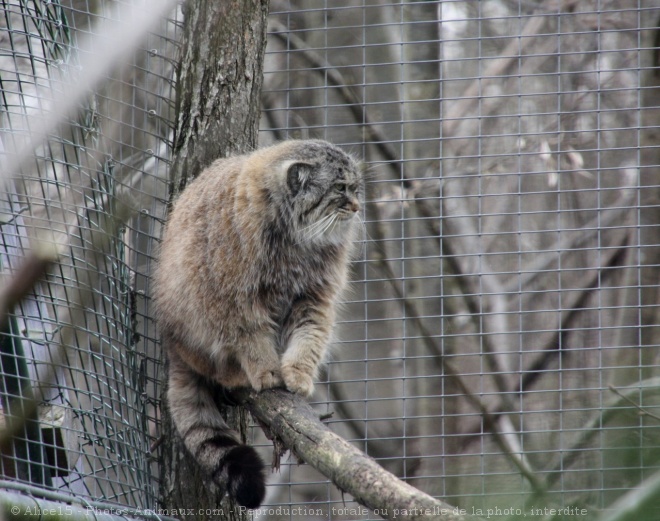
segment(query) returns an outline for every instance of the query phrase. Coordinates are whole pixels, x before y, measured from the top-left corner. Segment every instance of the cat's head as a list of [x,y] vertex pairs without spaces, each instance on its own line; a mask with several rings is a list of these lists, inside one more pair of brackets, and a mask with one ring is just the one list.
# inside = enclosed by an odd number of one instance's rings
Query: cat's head
[[363,206],[364,194],[364,183],[361,169],[355,160],[333,144],[318,140],[291,141],[284,160],[280,164],[280,178],[286,187],[286,198],[289,208],[290,222],[298,243],[314,244],[325,243],[339,243],[353,240],[354,230],[359,227],[360,218],[359,213]]

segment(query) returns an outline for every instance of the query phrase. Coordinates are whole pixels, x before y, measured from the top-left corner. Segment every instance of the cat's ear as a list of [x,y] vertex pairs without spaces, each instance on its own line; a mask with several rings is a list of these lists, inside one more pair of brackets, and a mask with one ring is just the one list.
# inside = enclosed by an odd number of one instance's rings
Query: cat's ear
[[312,173],[312,165],[302,162],[294,162],[287,167],[287,185],[294,195],[298,193],[302,189],[304,189]]

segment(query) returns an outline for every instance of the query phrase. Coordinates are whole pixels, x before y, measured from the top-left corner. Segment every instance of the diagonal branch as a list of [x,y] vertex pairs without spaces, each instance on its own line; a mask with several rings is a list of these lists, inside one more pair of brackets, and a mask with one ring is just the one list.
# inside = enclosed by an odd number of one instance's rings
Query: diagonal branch
[[415,521],[476,521],[480,518],[467,514],[467,510],[458,508],[433,498],[399,479],[381,467],[377,462],[331,431],[319,420],[318,415],[304,399],[281,389],[271,389],[260,393],[240,390],[233,393],[233,398],[244,404],[255,418],[260,422],[270,436],[275,438],[300,458],[329,478],[340,490],[350,493],[357,502],[373,510],[384,519]]
[[518,453],[510,444],[497,425],[497,417],[492,414],[485,405],[469,388],[458,371],[442,352],[421,320],[421,316],[412,302],[406,298],[397,284],[389,264],[383,264],[389,280],[399,300],[401,300],[406,310],[406,314],[415,322],[429,351],[435,354],[438,358],[446,375],[453,380],[469,403],[480,413],[484,423],[491,434],[495,442],[508,460],[516,467],[532,486],[537,494],[542,494],[545,488],[541,481],[537,478],[533,470],[529,468],[527,460]]
[[[11,314],[18,305],[34,288],[37,283],[44,278],[52,264],[58,261],[57,249],[52,245],[44,244],[25,255],[18,267],[4,282],[0,289],[0,332],[8,331]],[[21,436],[24,428],[36,415],[38,403],[33,393],[23,393],[22,383],[19,390],[8,394],[7,399],[11,401],[13,406],[5,410],[5,426],[0,432],[0,454],[10,454],[12,441]],[[43,380],[38,385],[48,384],[53,377],[55,365],[61,361],[62,353],[59,349],[55,354],[53,365],[49,366]],[[17,355],[10,352],[9,359],[16,362]],[[2,377],[7,379],[9,375],[2,373]]]
[[44,244],[41,249],[37,249],[25,255],[20,265],[10,278],[5,279],[4,283],[0,288],[0,324],[4,324],[14,308],[34,287],[46,274],[49,267],[58,260],[58,253],[54,247],[50,249],[50,245]]
[[[338,69],[325,61],[319,54],[307,48],[306,44],[302,39],[291,33],[287,27],[275,20],[270,20],[269,25],[274,31],[268,34],[276,38],[289,47],[304,56],[312,69],[327,78],[328,83],[337,88],[339,96],[344,100],[346,107],[351,113],[358,124],[362,125],[366,134],[366,140],[376,146],[385,159],[391,163],[392,168],[397,168],[401,161],[396,152],[390,144],[390,140],[371,119],[364,107],[364,102],[353,91],[346,80]],[[405,178],[403,183],[409,183]]]

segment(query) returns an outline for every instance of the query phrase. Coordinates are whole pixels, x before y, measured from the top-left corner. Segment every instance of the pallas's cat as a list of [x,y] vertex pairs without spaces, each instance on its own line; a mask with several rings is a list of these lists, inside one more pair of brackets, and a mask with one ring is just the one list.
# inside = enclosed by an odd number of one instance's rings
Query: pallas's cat
[[359,214],[365,185],[357,163],[337,147],[323,140],[288,141],[244,155],[217,160],[187,187],[176,202],[166,227],[155,277],[155,296],[160,333],[169,358],[168,401],[171,415],[184,444],[203,469],[240,504],[252,509],[260,505],[265,495],[264,464],[254,448],[242,444],[220,415],[214,399],[218,386],[230,388],[248,386],[258,391],[278,385],[305,396],[313,393],[313,380],[326,352],[335,319],[335,307],[346,282],[349,261],[360,226]]

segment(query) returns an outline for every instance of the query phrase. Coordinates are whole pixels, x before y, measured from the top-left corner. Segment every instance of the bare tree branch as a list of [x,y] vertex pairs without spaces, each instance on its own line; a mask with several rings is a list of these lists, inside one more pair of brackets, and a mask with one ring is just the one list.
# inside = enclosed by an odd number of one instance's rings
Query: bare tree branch
[[[608,387],[610,391],[611,391],[621,398],[621,399],[630,404],[634,407],[639,410],[642,415],[650,417],[660,421],[660,416],[652,413],[645,408],[640,405],[631,398],[622,393],[621,391],[612,385],[609,385]],[[634,391],[638,392],[637,387]]]
[[491,81],[499,81],[499,77],[504,74],[513,64],[517,63],[519,56],[523,54],[523,46],[529,45],[533,39],[529,37],[537,34],[546,22],[546,16],[539,16],[529,19],[519,37],[513,38],[510,44],[504,49],[500,58],[496,60],[466,89],[461,98],[452,103],[452,107],[443,118],[443,135],[448,136],[455,136],[457,130],[466,114],[471,113],[474,106],[478,104],[481,98],[479,94]]
[[[558,2],[554,0],[550,0],[541,4],[536,12],[543,13],[530,18],[518,36],[514,37],[511,41],[503,50],[500,57],[492,62],[469,86],[462,94],[460,99],[453,101],[449,110],[444,116],[442,125],[443,135],[452,137],[456,136],[457,131],[467,114],[472,113],[475,106],[481,102],[482,96],[480,95],[489,84],[501,81],[501,77],[507,73],[525,54],[526,50],[533,47],[539,34],[549,18],[544,12],[552,12]],[[578,0],[559,0],[564,9],[576,3]],[[480,110],[480,116],[484,117],[484,112]],[[535,61],[535,67],[539,67],[539,63]],[[539,53],[537,48],[534,53]]]
[[14,308],[33,288],[38,281],[42,279],[53,262],[56,262],[58,257],[55,247],[51,248],[44,244],[44,247],[31,252],[25,255],[21,264],[14,274],[7,280],[0,289],[0,324],[5,324],[8,315]]
[[[511,443],[507,436],[501,433],[497,423],[498,419],[491,414],[480,398],[473,394],[459,372],[447,358],[433,336],[423,323],[421,315],[414,302],[406,297],[389,263],[385,257],[380,255],[378,260],[396,296],[402,303],[406,311],[406,315],[414,321],[428,350],[437,357],[446,375],[452,379],[468,401],[476,410],[480,412],[484,423],[492,435],[494,440],[504,455],[520,472],[529,482],[537,494],[542,494],[545,488],[542,482],[538,479],[526,458]],[[382,242],[383,236],[380,226],[382,219],[377,219],[375,229],[376,239]]]
[[357,502],[371,509],[385,519],[439,521],[463,521],[480,519],[458,508],[433,498],[399,479],[382,468],[377,462],[331,431],[320,421],[317,413],[300,397],[280,389],[272,389],[259,393],[239,390],[233,394],[237,401],[242,402],[265,429],[268,435],[274,437],[297,456],[332,480],[337,487],[353,496]]
[[[9,330],[10,315],[16,307],[34,288],[37,283],[42,280],[53,263],[57,262],[58,258],[57,248],[51,244],[44,244],[41,248],[37,248],[24,256],[19,266],[11,276],[6,279],[0,290],[0,331],[5,332]],[[12,405],[5,412],[5,423],[4,428],[0,430],[0,454],[12,454],[12,442],[18,437],[22,437],[23,430],[36,419],[38,403],[34,392],[23,389],[23,384],[18,384],[21,390],[15,395],[9,393],[8,399]],[[53,364],[48,367],[41,381],[37,382],[38,386],[50,384],[55,374],[55,368],[61,361],[63,357],[63,351],[60,345],[53,355]],[[7,374],[3,374],[3,378],[8,378]]]
[[338,93],[345,102],[347,107],[353,115],[357,123],[362,125],[368,137],[368,141],[376,146],[386,160],[390,161],[395,169],[400,163],[400,159],[397,154],[389,144],[390,140],[376,125],[370,118],[363,107],[364,103],[353,91],[346,80],[336,67],[329,64],[319,55],[313,51],[306,48],[305,41],[290,33],[287,27],[272,19],[269,24],[275,31],[270,34],[303,55],[313,69],[322,75],[327,75],[327,81],[332,85],[338,88]]
[[[627,234],[623,234],[620,239],[622,242],[614,247],[604,250],[601,255],[602,264],[601,268],[591,270],[583,280],[584,285],[581,291],[573,291],[568,293],[564,300],[564,305],[561,311],[561,322],[559,327],[551,332],[550,336],[546,339],[540,349],[542,354],[521,370],[523,377],[521,383],[511,391],[506,390],[502,392],[512,392],[519,394],[529,390],[534,383],[542,376],[552,360],[560,353],[561,338],[565,331],[570,330],[568,323],[583,309],[588,298],[598,288],[598,284],[603,275],[603,269],[615,266],[617,259],[627,247]],[[481,432],[481,425],[474,421],[464,432],[476,434]],[[503,403],[489,413],[497,417],[505,413],[506,407]],[[473,437],[467,436],[463,445],[468,445]]]

